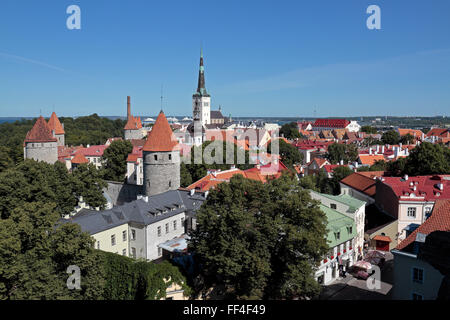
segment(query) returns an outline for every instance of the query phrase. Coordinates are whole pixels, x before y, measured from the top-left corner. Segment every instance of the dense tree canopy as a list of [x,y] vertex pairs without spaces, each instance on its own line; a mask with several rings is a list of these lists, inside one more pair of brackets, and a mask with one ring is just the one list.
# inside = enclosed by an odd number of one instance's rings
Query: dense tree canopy
[[384,144],[395,145],[399,143],[401,138],[399,133],[398,132],[394,130],[390,130],[383,133],[381,139]]
[[66,133],[65,141],[67,145],[93,145],[104,144],[110,137],[123,137],[123,129],[127,121],[121,119],[111,120],[107,118],[101,117],[96,114],[93,114],[89,116],[79,117],[74,119],[67,117],[59,117],[60,121],[64,124],[64,129]]
[[105,202],[102,192],[102,188],[105,187],[104,181],[99,177],[98,172],[91,164],[89,168],[87,165],[80,166],[73,174],[69,174],[64,164],[58,162],[53,165],[42,162],[37,162],[33,160],[26,160],[22,164],[4,171],[0,175],[0,214],[2,218],[8,218],[14,209],[30,202],[39,202],[54,203],[56,206],[55,210],[60,216],[68,213],[72,211],[76,205],[79,196],[83,196],[88,204],[94,206],[102,206]]
[[413,137],[410,133],[406,133],[408,134],[404,135],[400,138],[400,142],[404,144],[409,144],[413,143],[415,139],[414,136]]
[[102,159],[104,163],[103,172],[103,176],[105,180],[109,180],[113,181],[122,182],[124,181],[127,170],[127,161],[128,154],[132,153],[133,147],[130,141],[126,140],[117,140],[113,141],[109,147],[105,149]]
[[[93,240],[87,233],[83,233],[78,225],[68,224],[56,226],[59,216],[54,204],[41,202],[30,202],[14,209],[8,219],[0,219],[0,299],[43,299],[47,300],[62,299],[98,299],[102,297],[103,289],[103,276],[98,256],[93,248]],[[65,272],[70,265],[75,265],[80,268],[81,276],[81,290],[69,290],[66,284],[69,274]]]
[[377,132],[376,128],[372,127],[373,126],[365,125],[367,126],[362,126],[360,130],[363,132],[370,134],[376,134]]
[[295,179],[285,175],[280,178],[264,184],[237,176],[233,177],[229,183],[222,183],[210,194],[197,215],[197,229],[192,232],[189,247],[195,253],[203,268],[204,288],[208,288],[212,285],[224,286],[226,295],[236,298],[304,298],[316,296],[321,288],[313,276],[315,268],[328,249],[326,241],[326,217],[309,195],[308,191],[300,187]]
[[329,161],[333,164],[338,164],[342,160],[346,165],[349,161],[350,162],[356,161],[358,158],[358,151],[357,146],[353,144],[346,145],[344,144],[334,143],[328,146],[328,151],[326,156]]
[[280,130],[280,136],[283,136],[288,139],[294,139],[299,138],[301,137],[298,126],[296,122],[291,122],[283,125]]

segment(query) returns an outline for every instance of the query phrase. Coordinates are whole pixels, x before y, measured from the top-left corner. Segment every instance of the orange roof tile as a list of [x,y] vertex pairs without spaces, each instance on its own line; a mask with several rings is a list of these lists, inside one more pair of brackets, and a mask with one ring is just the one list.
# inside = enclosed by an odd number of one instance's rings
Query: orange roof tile
[[140,117],[135,117],[131,115],[130,116],[124,128],[124,130],[138,130],[142,128],[142,125]]
[[147,140],[144,146],[143,150],[151,152],[166,152],[170,151],[179,150],[179,146],[174,134],[163,112],[161,111],[157,118],[155,123],[152,129],[148,135]]
[[45,120],[41,115],[37,120],[33,127],[27,134],[24,143],[30,142],[56,142],[57,140],[58,139],[54,138]]
[[58,135],[65,134],[65,132],[55,112],[53,112],[48,122],[48,126],[50,130],[55,132],[55,135]]
[[371,155],[361,154],[360,153],[359,158],[362,164],[371,165],[373,165],[376,161],[383,160],[385,161],[385,159],[383,155]]
[[401,137],[402,136],[409,134],[414,137],[419,138],[421,138],[423,134],[424,133],[420,130],[410,129],[400,129],[399,127],[398,131]]
[[342,183],[369,196],[373,197],[375,195],[376,189],[376,180],[372,178],[372,179],[366,176],[359,173],[354,173],[339,181]]
[[78,154],[77,152],[72,160],[71,159],[72,164],[80,164],[87,163],[89,162],[87,158],[80,152],[78,152]]

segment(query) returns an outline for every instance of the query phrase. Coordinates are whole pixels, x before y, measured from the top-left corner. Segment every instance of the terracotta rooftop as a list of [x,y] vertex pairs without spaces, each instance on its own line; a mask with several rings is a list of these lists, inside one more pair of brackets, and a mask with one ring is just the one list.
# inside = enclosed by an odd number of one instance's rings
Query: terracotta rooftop
[[152,129],[148,135],[147,140],[143,148],[144,151],[153,152],[166,152],[170,151],[179,150],[178,143],[166,118],[163,112],[161,111],[158,116]]
[[405,248],[416,240],[417,233],[419,233],[427,235],[435,231],[450,231],[450,199],[443,200],[436,200],[431,216],[421,225],[415,230],[404,240],[396,247],[397,250],[401,250]]
[[84,148],[80,148],[76,150],[75,149],[75,154],[81,153],[82,154],[85,156],[96,157],[102,157],[104,152],[104,150],[109,146],[103,145],[96,145],[92,146]]
[[37,120],[33,127],[27,134],[25,139],[25,143],[32,142],[57,142],[57,139],[53,137],[52,133],[45,120],[41,115]]
[[350,121],[345,119],[318,119],[314,122],[313,127],[318,127],[337,128],[346,128],[350,123]]
[[53,112],[48,122],[48,126],[50,130],[55,132],[55,135],[58,135],[65,134],[65,132],[55,112]]
[[370,165],[372,165],[377,161],[383,160],[384,161],[386,160],[384,156],[383,155],[379,155],[359,154],[359,157],[361,164]]
[[422,138],[423,132],[421,130],[409,129],[400,129],[399,127],[398,131],[401,137],[402,136],[409,134],[414,137],[417,138]]
[[89,163],[89,160],[81,153],[76,153],[73,159],[71,160],[72,164],[80,164]]
[[446,128],[434,128],[427,132],[426,136],[428,137],[432,136],[445,137],[449,137],[450,135],[450,129]]
[[124,128],[124,130],[138,130],[142,128],[142,125],[140,117],[135,117],[131,115],[130,115],[126,124]]
[[348,186],[369,196],[372,197],[375,195],[376,189],[376,180],[372,178],[372,179],[368,177],[357,172],[350,175],[341,180],[340,182]]
[[206,191],[214,187],[219,184],[224,182],[228,182],[235,175],[241,175],[248,179],[259,181],[265,183],[268,178],[278,178],[281,176],[282,172],[288,170],[286,166],[281,162],[276,163],[262,166],[257,166],[244,171],[237,168],[232,169],[224,171],[215,171],[210,173],[204,177],[187,187],[189,189],[195,189],[203,191]]

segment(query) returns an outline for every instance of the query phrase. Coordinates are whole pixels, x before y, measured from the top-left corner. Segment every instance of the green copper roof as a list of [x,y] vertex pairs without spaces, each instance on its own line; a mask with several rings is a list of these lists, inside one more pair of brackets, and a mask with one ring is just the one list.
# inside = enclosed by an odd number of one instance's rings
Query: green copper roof
[[[353,238],[356,236],[356,225],[354,221],[350,218],[344,215],[335,210],[320,204],[319,206],[321,210],[325,213],[328,221],[327,228],[328,232],[327,237],[327,241],[330,248],[332,248]],[[340,236],[337,240],[336,233],[340,232]],[[348,231],[351,226],[351,233]]]
[[359,208],[366,205],[366,202],[360,200],[345,194],[334,196],[336,195],[332,195],[321,193],[317,193],[322,196],[335,201],[349,206],[349,211],[352,213],[356,212]]

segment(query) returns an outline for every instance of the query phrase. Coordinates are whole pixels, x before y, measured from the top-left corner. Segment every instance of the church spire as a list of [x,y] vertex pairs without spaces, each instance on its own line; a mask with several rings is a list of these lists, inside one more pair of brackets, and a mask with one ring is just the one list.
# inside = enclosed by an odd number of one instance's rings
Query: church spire
[[208,96],[208,94],[205,87],[204,68],[203,57],[203,51],[201,47],[200,60],[199,73],[198,82],[198,86],[196,94],[198,94],[202,96]]

